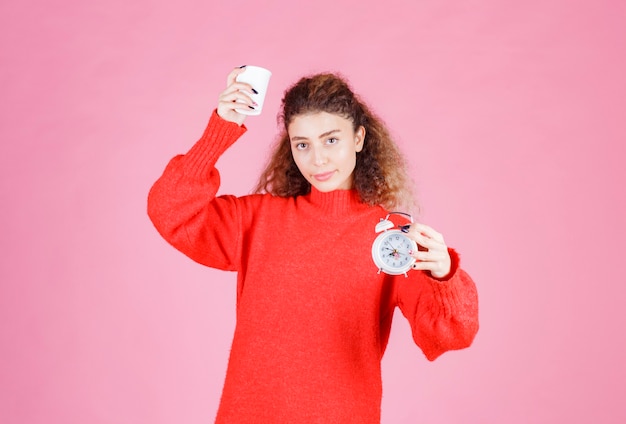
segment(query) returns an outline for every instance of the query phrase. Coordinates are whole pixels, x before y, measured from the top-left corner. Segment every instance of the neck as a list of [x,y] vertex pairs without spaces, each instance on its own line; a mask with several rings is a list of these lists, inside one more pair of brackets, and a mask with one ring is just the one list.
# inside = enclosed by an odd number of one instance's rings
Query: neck
[[309,198],[311,203],[320,209],[326,214],[334,216],[340,216],[358,209],[367,208],[367,205],[361,202],[360,196],[356,190],[336,190],[328,192],[322,192],[312,187],[310,193],[307,197]]

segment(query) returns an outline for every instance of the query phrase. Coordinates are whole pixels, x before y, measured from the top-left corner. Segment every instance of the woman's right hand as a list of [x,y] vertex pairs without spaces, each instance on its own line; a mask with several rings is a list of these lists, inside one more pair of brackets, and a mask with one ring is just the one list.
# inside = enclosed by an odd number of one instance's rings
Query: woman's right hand
[[250,84],[236,81],[236,77],[245,71],[245,67],[237,67],[227,76],[227,87],[220,95],[217,110],[217,114],[224,120],[236,123],[241,127],[247,115],[241,114],[234,109],[238,108],[244,108],[248,107],[253,109],[257,106],[253,99],[245,92],[253,92],[253,88]]

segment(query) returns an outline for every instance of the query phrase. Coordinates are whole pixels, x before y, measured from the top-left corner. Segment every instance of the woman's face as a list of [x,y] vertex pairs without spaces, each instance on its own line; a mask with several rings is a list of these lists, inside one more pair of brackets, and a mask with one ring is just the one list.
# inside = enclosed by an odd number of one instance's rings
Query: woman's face
[[353,185],[353,173],[356,163],[356,154],[362,150],[365,136],[365,129],[361,126],[355,131],[351,121],[338,115],[325,112],[311,113],[294,117],[288,127],[292,154],[298,168],[307,181],[318,190],[322,192],[351,189]]

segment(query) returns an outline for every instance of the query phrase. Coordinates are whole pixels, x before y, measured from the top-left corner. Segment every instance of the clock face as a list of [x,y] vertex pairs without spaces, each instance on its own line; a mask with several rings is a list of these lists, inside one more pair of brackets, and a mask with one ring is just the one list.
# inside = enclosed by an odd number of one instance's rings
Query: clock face
[[415,260],[409,253],[411,251],[416,251],[417,247],[416,243],[410,239],[403,233],[397,230],[391,230],[383,233],[378,236],[372,247],[372,255],[375,263],[381,270],[389,274],[397,275],[406,273],[411,267]]

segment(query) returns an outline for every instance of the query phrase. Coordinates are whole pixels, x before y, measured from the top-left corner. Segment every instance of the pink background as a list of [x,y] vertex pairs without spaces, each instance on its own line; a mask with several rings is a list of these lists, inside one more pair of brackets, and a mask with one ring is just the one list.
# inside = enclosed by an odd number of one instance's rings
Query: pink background
[[384,363],[383,423],[626,423],[623,395],[626,391],[626,282],[624,276],[626,119],[626,3],[620,0],[440,1],[286,1],[44,1],[4,2],[0,7],[1,49],[0,264],[0,423],[210,423],[217,408],[234,322],[234,275],[203,268],[174,251],[157,235],[145,213],[147,191],[170,157],[189,148],[201,133],[231,68],[245,63],[266,66],[274,72],[263,116],[248,119],[249,133],[220,160],[225,192],[245,195],[252,187],[276,130],[275,115],[283,89],[301,75],[322,70],[340,70],[389,125],[413,166],[423,210],[421,219],[444,233],[449,244],[462,252],[464,265],[479,285],[482,326],[472,348],[427,362],[412,342],[406,322],[398,314]]

